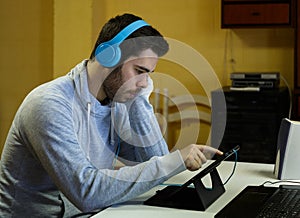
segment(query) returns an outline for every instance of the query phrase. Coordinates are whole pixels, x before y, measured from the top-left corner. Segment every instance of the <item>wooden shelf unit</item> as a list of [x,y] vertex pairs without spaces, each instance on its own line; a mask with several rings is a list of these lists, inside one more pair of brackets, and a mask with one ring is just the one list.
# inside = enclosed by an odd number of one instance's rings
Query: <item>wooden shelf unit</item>
[[221,28],[234,28],[257,27],[290,27],[294,25],[293,17],[294,15],[294,0],[222,0],[222,5]]
[[221,0],[221,28],[270,28],[289,27],[295,29],[294,66],[294,81],[293,98],[292,119],[296,120],[300,120],[300,2],[297,0]]

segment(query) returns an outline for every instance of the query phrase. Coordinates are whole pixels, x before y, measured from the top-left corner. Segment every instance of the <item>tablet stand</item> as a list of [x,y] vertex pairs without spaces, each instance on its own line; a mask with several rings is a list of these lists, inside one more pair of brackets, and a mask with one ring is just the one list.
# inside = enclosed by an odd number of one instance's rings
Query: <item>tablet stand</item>
[[188,186],[183,188],[180,186],[173,186],[171,185],[162,190],[158,191],[157,194],[145,201],[144,204],[154,206],[168,207],[175,208],[193,210],[198,210],[203,211],[207,208],[217,199],[225,192],[225,189],[221,179],[216,168],[209,172],[211,180],[212,188],[206,188],[201,180],[204,177],[198,177],[192,181],[194,188]]
[[207,208],[217,199],[225,192],[225,189],[221,179],[216,168],[210,172],[212,187],[211,189],[207,189],[203,184],[201,180],[195,180],[193,183],[197,192],[200,201],[201,206],[201,210],[205,210]]

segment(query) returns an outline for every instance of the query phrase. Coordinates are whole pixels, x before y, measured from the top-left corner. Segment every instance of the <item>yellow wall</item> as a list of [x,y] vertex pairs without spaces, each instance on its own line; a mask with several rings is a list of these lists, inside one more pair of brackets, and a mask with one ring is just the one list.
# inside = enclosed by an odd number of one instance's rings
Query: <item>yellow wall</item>
[[[50,79],[64,74],[72,67],[83,59],[88,57],[101,27],[107,19],[118,14],[130,12],[141,16],[167,37],[178,40],[191,46],[207,59],[213,68],[223,85],[230,85],[229,74],[233,71],[279,71],[292,87],[293,81],[293,30],[289,28],[277,29],[244,29],[228,30],[220,28],[220,22],[221,0],[154,0],[150,1],[132,0],[33,0],[15,0],[13,1],[0,1],[1,44],[0,49],[1,88],[0,97],[0,151],[12,119],[22,99],[33,87]],[[158,66],[157,71],[174,75],[190,88],[192,92],[198,92],[199,84],[188,75],[185,69],[167,61],[161,61]]]
[[87,57],[91,49],[92,45],[92,0],[79,1],[69,0],[54,0],[54,63],[53,61],[54,69],[54,77],[66,74],[72,67]]
[[22,0],[15,0],[13,1],[0,1],[0,25],[1,29],[0,38],[0,72],[1,76],[0,83],[0,152],[2,147],[12,120],[15,113],[19,105],[27,93],[32,89],[39,84],[52,79],[53,69],[52,65],[53,59],[53,0],[32,0],[28,1]]

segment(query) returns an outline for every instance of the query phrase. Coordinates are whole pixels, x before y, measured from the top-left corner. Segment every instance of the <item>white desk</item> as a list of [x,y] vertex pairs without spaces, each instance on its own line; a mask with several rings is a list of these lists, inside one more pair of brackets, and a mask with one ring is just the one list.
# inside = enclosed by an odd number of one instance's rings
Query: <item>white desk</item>
[[[128,202],[110,207],[96,214],[93,218],[114,218],[118,217],[129,218],[180,218],[184,217],[186,218],[213,217],[220,210],[242,190],[248,185],[260,185],[266,181],[276,181],[273,171],[274,165],[268,164],[259,164],[238,162],[233,176],[225,186],[226,191],[208,208],[204,211],[183,210],[177,209],[158,207],[143,205],[143,201],[154,195],[156,190],[162,189],[166,186],[159,186],[140,196]],[[233,169],[234,162],[227,162],[225,161],[217,168],[220,176],[223,182],[229,177]],[[196,172],[185,171],[169,179],[166,183],[182,184],[192,177]],[[202,181],[208,187],[210,179],[206,176]],[[207,163],[204,167],[206,167]]]

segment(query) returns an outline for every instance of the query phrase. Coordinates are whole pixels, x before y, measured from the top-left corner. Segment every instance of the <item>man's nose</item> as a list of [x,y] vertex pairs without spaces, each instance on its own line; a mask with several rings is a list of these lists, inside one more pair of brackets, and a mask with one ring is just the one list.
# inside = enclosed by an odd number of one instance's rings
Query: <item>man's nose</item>
[[142,73],[144,74],[140,74],[138,77],[137,83],[137,87],[144,88],[146,88],[148,85],[148,73]]

